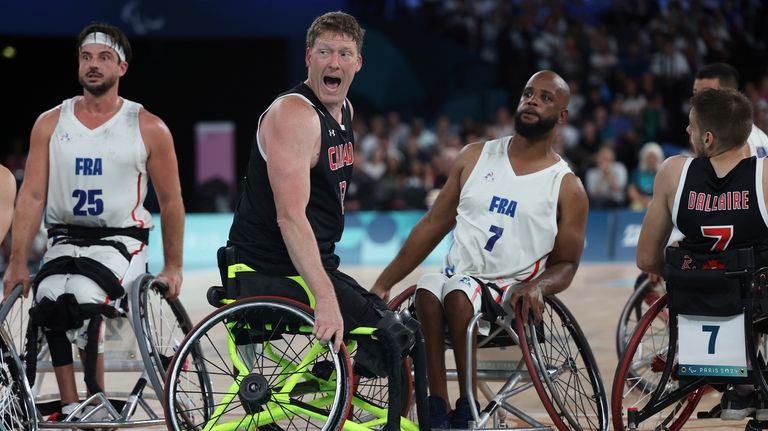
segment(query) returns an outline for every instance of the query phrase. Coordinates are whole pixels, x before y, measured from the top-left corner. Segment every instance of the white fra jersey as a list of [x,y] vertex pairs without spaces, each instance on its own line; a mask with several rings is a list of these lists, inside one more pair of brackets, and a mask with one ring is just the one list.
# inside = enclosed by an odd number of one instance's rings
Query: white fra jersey
[[763,131],[753,124],[751,133],[748,138],[748,143],[750,150],[751,155],[756,156],[760,158],[768,156],[768,136]]
[[142,105],[123,99],[123,106],[113,117],[100,126],[92,130],[84,126],[74,115],[74,106],[79,96],[62,102],[59,120],[49,143],[49,173],[46,219],[46,226],[61,224],[94,227],[125,228],[129,227],[152,228],[151,214],[142,206],[147,192],[147,173],[146,169],[147,153],[140,132],[138,115]]
[[461,190],[453,241],[446,262],[445,275],[461,274],[475,276],[484,280],[497,283],[500,287],[534,278],[543,271],[547,258],[553,248],[557,231],[557,205],[561,181],[571,171],[566,162],[562,160],[547,168],[531,174],[519,176],[513,171],[508,155],[509,137],[486,142],[475,166]]

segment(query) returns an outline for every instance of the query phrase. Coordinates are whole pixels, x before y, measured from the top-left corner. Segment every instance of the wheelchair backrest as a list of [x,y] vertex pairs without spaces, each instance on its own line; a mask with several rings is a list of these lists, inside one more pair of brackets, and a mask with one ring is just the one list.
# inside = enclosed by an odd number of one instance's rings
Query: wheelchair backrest
[[735,249],[718,252],[696,252],[680,247],[666,247],[664,275],[669,296],[669,307],[671,311],[683,314],[722,316],[739,314],[750,296],[750,290],[755,271],[754,252],[752,248]]

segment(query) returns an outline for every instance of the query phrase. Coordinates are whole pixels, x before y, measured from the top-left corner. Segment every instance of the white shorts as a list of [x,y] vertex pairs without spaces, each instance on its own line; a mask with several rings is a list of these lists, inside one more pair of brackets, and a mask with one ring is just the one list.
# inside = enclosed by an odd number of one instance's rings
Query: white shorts
[[[67,293],[72,294],[79,304],[95,303],[96,304],[107,303],[109,299],[117,299],[107,297],[107,293],[95,282],[89,277],[78,274],[55,274],[44,278],[38,285],[35,297],[37,303],[46,297],[54,301],[61,295]],[[44,262],[63,256],[86,257],[93,259],[101,263],[111,270],[120,280],[129,268],[129,263],[126,259],[116,248],[109,246],[97,246],[81,247],[69,244],[58,244],[50,247],[43,258]],[[89,322],[88,318],[82,327],[66,331],[70,341],[75,343],[81,349],[85,349],[87,341],[87,329]],[[98,352],[103,354],[104,348],[104,323],[103,321],[99,331]]]
[[[424,274],[417,282],[416,289],[429,291],[444,304],[445,298],[448,293],[455,291],[463,291],[472,304],[474,314],[480,313],[482,302],[482,290],[483,286],[470,276],[459,274],[449,277],[441,273]],[[490,323],[482,319],[480,321],[480,334],[485,335],[489,332]],[[506,288],[504,287],[501,294],[492,289],[488,290],[494,301],[499,302]]]

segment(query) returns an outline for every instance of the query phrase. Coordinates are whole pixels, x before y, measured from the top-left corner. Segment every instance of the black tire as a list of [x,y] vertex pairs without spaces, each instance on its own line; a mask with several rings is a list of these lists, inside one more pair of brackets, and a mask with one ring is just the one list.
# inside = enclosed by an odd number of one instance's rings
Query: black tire
[[[545,302],[542,325],[527,325],[525,345],[521,345],[531,378],[547,411],[559,429],[590,430],[609,430],[609,409],[605,391],[597,364],[587,340],[572,314],[559,299],[553,296],[547,296]],[[535,326],[536,337],[532,337],[531,330]],[[541,373],[531,369],[531,365],[535,366]]]
[[632,335],[637,324],[641,318],[654,302],[665,293],[665,287],[663,283],[657,284],[651,283],[647,277],[639,279],[634,291],[622,309],[616,331],[616,350],[618,358],[622,357],[628,341]]
[[[647,405],[660,401],[651,397],[660,384],[663,388],[658,399],[667,398],[669,394],[678,389],[678,381],[670,378],[666,382],[661,382],[662,372],[669,359],[669,327],[664,316],[668,314],[666,294],[651,306],[638,323],[637,328],[628,343],[624,355],[617,366],[612,388],[611,412],[614,430],[628,429],[627,411],[632,408],[642,412]],[[635,425],[637,430],[681,430],[708,387],[699,387],[677,401],[671,402],[656,414]],[[676,352],[672,360],[677,361]]]
[[[181,341],[192,328],[192,323],[185,309],[179,300],[167,300],[162,293],[152,287],[149,282],[154,279],[151,275],[147,274],[137,279],[131,292],[131,314],[132,324],[135,331],[139,347],[146,369],[155,371],[148,373],[149,381],[158,400],[163,399],[163,385],[167,369],[176,350]],[[193,356],[188,364],[194,367],[199,371],[196,375],[200,377],[196,383],[200,389],[201,396],[194,403],[210,410],[210,383],[206,376],[205,364],[198,351],[192,350]]]
[[[215,424],[229,423],[236,427],[290,430],[336,430],[341,428],[350,411],[352,388],[352,368],[350,358],[343,343],[338,353],[319,347],[311,331],[314,320],[312,310],[305,305],[288,299],[271,297],[249,297],[234,302],[218,309],[198,323],[187,335],[179,346],[167,373],[163,403],[168,430],[199,430]],[[198,354],[204,359],[207,376],[210,380],[212,413],[197,405],[187,406],[184,401],[188,398],[198,399],[197,388],[189,388],[187,382],[198,381],[201,370],[188,368],[188,362]],[[304,370],[296,371],[297,365],[306,358],[310,349],[320,349],[318,354]],[[244,378],[255,383],[244,387],[240,384]],[[298,406],[306,411],[299,414],[289,410]],[[248,403],[244,401],[248,397],[257,398],[256,402]],[[284,383],[293,385],[286,391],[283,387]],[[258,418],[256,424],[245,418]]]

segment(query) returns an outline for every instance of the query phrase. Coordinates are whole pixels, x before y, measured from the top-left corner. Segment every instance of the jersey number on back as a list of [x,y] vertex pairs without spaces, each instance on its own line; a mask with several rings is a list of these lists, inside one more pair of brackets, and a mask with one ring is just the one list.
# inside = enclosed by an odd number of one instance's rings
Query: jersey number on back
[[722,251],[726,249],[733,236],[733,225],[726,226],[701,226],[702,236],[709,238],[716,238],[717,240],[710,250],[715,251]]
[[76,216],[96,216],[102,214],[104,209],[103,201],[101,197],[102,193],[102,189],[93,189],[87,190],[77,189],[72,192],[72,197],[78,200],[77,201],[73,209],[73,214]]

